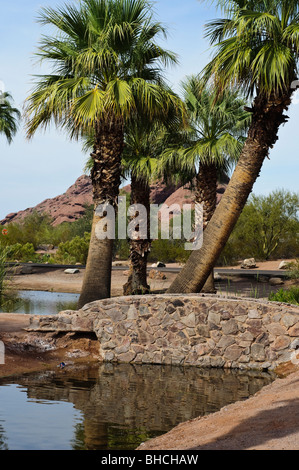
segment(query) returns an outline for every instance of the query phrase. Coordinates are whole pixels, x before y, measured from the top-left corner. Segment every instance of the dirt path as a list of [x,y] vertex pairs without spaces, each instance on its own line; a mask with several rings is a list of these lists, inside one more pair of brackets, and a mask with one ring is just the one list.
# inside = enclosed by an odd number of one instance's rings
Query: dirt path
[[[53,269],[48,271],[42,270],[38,271],[38,267],[33,274],[19,275],[13,276],[11,284],[16,290],[30,290],[47,291],[79,294],[81,291],[84,275],[84,269],[80,269],[78,273],[70,275],[65,273],[63,269]],[[112,296],[114,297],[123,295],[123,286],[127,281],[127,277],[128,275],[126,271],[113,271],[112,276]],[[149,282],[153,291],[167,289],[177,275],[174,273],[168,273],[165,280],[159,279],[149,279]]]
[[[77,274],[66,274],[63,269],[49,269],[47,272],[45,269],[33,268],[33,274],[17,275],[12,278],[12,285],[17,290],[30,290],[47,291],[80,294],[84,276],[84,269],[80,269]],[[216,283],[217,290],[223,295],[229,294],[230,295],[251,297],[264,298],[268,298],[269,293],[278,290],[281,286],[275,287],[271,286],[267,283],[259,282],[255,282],[254,280],[235,277],[230,278]],[[112,272],[112,297],[123,296],[123,286],[127,281],[128,271],[116,271]],[[171,284],[177,275],[176,273],[165,273],[165,280],[158,277],[153,279],[149,277],[148,279],[152,292],[165,291]],[[281,261],[277,260],[275,261],[270,261],[257,264],[257,268],[263,270],[277,270]],[[168,264],[167,267],[178,267],[181,265],[175,264]],[[235,266],[233,267],[228,267],[228,269],[237,269],[241,266]],[[285,282],[285,287],[287,287],[288,282]],[[217,267],[214,271],[217,272]]]

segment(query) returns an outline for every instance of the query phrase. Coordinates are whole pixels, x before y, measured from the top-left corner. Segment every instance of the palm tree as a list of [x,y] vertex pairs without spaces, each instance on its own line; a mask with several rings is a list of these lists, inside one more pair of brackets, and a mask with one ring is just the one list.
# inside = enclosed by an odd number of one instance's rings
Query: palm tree
[[[142,215],[138,213],[139,220],[146,226],[146,237],[142,236],[129,240],[130,250],[130,268],[128,280],[124,287],[124,295],[136,295],[149,293],[150,287],[147,282],[147,262],[152,243],[150,229],[150,195],[151,191],[150,184],[164,176],[159,164],[162,153],[179,135],[178,129],[184,127],[184,122],[180,120],[178,115],[172,110],[166,114],[163,120],[156,121],[152,123],[145,119],[138,119],[130,126],[125,140],[126,144],[123,156],[123,165],[125,177],[131,177],[131,205],[139,204],[146,208],[147,220],[141,220]],[[132,222],[136,216],[132,215]]]
[[[168,179],[167,171],[161,164],[161,155],[168,146],[181,139],[180,131],[186,125],[184,121],[174,108],[170,108],[162,119],[151,121],[145,116],[137,116],[126,126],[124,149],[122,155],[122,176],[124,180],[131,180],[131,186],[130,205],[142,205],[146,210],[146,218],[141,220],[142,214],[137,211],[129,217],[132,224],[136,223],[136,216],[146,229],[146,233],[138,234],[142,231],[137,223],[135,238],[128,240],[130,251],[130,264],[128,280],[124,287],[124,295],[137,295],[149,293],[150,287],[147,282],[147,263],[152,244],[150,229],[151,184],[158,180]],[[93,135],[85,135],[83,148],[84,152],[89,152],[94,138]],[[93,162],[90,157],[84,170],[91,171]],[[185,107],[182,102],[181,107]]]
[[39,78],[35,89],[28,99],[27,111],[28,115],[28,136],[32,137],[38,127],[46,127],[53,120],[56,125],[67,129],[71,137],[80,137],[94,131],[93,166],[91,173],[95,210],[89,252],[83,286],[79,302],[79,308],[91,301],[110,297],[111,289],[111,275],[113,240],[109,239],[99,240],[96,231],[97,225],[103,221],[104,212],[100,213],[95,209],[111,205],[116,211],[121,177],[121,157],[124,145],[125,126],[139,108],[150,117],[161,114],[173,100],[173,96],[165,92],[162,83],[161,65],[166,66],[177,61],[175,55],[156,44],[155,39],[160,33],[166,34],[164,27],[152,19],[151,4],[145,0],[82,0],[78,6],[66,6],[55,10],[51,8],[43,9],[39,18],[42,24],[54,26],[58,33],[53,37],[44,37],[38,52],[42,59],[53,62],[53,74]]
[[12,99],[11,95],[5,91],[4,93],[0,93],[0,134],[4,134],[9,144],[11,143],[17,131],[18,126],[17,123],[21,116],[19,110],[13,107],[11,103]]
[[201,249],[192,253],[184,268],[169,288],[169,292],[196,292],[201,290],[212,269],[220,255],[245,205],[263,165],[265,159],[278,139],[278,130],[289,119],[284,113],[289,107],[294,89],[294,81],[297,77],[297,68],[299,53],[299,28],[298,24],[299,4],[292,0],[260,0],[256,1],[238,0],[223,0],[222,4],[226,17],[212,22],[207,27],[207,35],[216,48],[215,56],[203,71],[207,78],[215,77],[215,81],[223,90],[233,85],[239,87],[252,102],[252,106],[249,110],[252,116],[247,138],[234,172],[224,195],[205,231],[205,242]]
[[[195,203],[203,205],[203,229],[205,230],[216,209],[217,201],[217,192],[218,182],[228,180],[227,175],[239,157],[243,146],[246,132],[250,119],[250,114],[244,110],[246,102],[236,90],[226,89],[223,93],[219,94],[216,88],[210,85],[198,76],[192,76],[183,81],[184,99],[189,112],[190,128],[185,138],[184,148],[176,152],[169,150],[165,152],[164,160],[175,160],[175,164],[180,170],[189,175],[189,180],[194,181],[195,191]],[[212,272],[203,289],[204,292],[215,293],[213,274]]]
[[[146,151],[142,152],[150,142],[155,145],[153,138],[153,134],[147,136],[142,132],[140,132],[140,127],[136,124],[126,139],[126,149],[129,153],[123,156],[125,174],[131,178],[131,188],[130,205],[142,205],[146,210],[146,216],[143,220],[143,215],[138,212],[139,221],[146,229],[146,233],[139,235],[141,229],[140,225],[136,227],[136,238],[129,238],[130,256],[130,265],[128,279],[123,289],[125,295],[136,295],[149,293],[150,287],[147,282],[147,263],[149,254],[151,249],[150,222],[149,216],[150,212],[150,195],[151,191],[150,184],[152,178],[155,173],[156,160],[154,156],[150,156],[150,152]],[[136,221],[137,212],[131,218],[131,222]],[[139,133],[141,136],[142,140],[139,139]]]

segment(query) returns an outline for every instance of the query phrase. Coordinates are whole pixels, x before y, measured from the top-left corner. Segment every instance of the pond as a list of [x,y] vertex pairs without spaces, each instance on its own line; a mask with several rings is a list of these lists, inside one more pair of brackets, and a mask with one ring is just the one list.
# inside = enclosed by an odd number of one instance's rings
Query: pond
[[104,364],[97,366],[68,366],[49,371],[25,375],[13,378],[0,379],[0,450],[133,450],[146,440],[163,434],[182,422],[217,411],[230,403],[246,399],[274,380],[273,375],[265,372],[247,372],[147,365],[121,365]]
[[76,310],[79,298],[78,294],[37,291],[18,291],[17,298],[14,302],[10,302],[9,306],[3,307],[6,313],[12,312],[21,314],[40,315],[55,315],[64,310]]

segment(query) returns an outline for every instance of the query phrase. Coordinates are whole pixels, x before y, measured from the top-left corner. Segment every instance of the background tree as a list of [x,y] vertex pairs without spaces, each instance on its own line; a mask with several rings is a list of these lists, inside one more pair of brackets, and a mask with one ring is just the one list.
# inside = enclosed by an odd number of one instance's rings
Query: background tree
[[12,106],[12,97],[9,93],[5,92],[0,94],[0,134],[4,134],[9,144],[11,143],[17,131],[18,127],[18,122],[21,116],[21,115],[18,109]]
[[299,2],[282,0],[247,1],[241,0],[224,0],[221,4],[226,15],[224,19],[215,20],[208,25],[207,34],[216,50],[215,56],[203,72],[208,79],[214,78],[217,85],[224,89],[233,85],[240,88],[248,98],[252,98],[252,107],[248,110],[253,114],[247,138],[237,165],[224,195],[205,231],[205,243],[201,249],[192,253],[184,268],[169,288],[169,292],[196,292],[202,289],[208,276],[220,255],[246,203],[255,182],[261,171],[263,162],[278,139],[278,129],[289,119],[284,113],[289,107],[294,89],[293,82],[296,78],[299,52],[299,28],[298,24]]
[[38,54],[44,60],[50,61],[53,65],[53,73],[39,78],[35,89],[28,99],[27,105],[28,121],[27,128],[29,137],[33,136],[37,128],[46,126],[53,120],[57,126],[67,129],[71,137],[79,137],[93,131],[95,136],[92,155],[93,165],[91,173],[95,211],[94,215],[89,252],[79,307],[94,300],[110,297],[113,244],[112,239],[99,240],[95,233],[97,225],[104,217],[96,211],[99,206],[111,205],[116,211],[121,177],[121,156],[123,151],[125,126],[135,112],[138,104],[144,114],[149,116],[158,115],[173,101],[173,96],[165,92],[162,86],[162,77],[161,68],[177,61],[175,55],[161,48],[154,40],[161,34],[166,34],[164,27],[152,18],[152,5],[145,0],[82,0],[78,6],[67,6],[55,9],[46,8],[41,11],[40,20],[42,24],[54,26],[57,36],[43,38]]
[[251,195],[235,227],[221,256],[222,262],[235,263],[242,259],[253,257],[258,260],[278,259],[282,258],[289,259],[295,258],[299,256],[299,241],[298,237],[299,229],[299,195],[285,190],[276,190],[267,195]]

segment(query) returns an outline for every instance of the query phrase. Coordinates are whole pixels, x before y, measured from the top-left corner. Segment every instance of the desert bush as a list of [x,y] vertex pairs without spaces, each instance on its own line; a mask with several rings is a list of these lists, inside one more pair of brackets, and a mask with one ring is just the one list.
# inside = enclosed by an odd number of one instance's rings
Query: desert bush
[[160,261],[166,263],[176,262],[181,263],[186,262],[190,255],[190,252],[185,250],[185,241],[177,240],[165,240],[159,239],[154,241],[153,240],[151,251],[149,257],[149,262],[155,262]]
[[7,260],[10,261],[18,261],[22,262],[35,261],[39,260],[35,252],[35,249],[32,243],[27,243],[23,245],[20,243],[16,243],[16,244],[9,246],[6,247],[7,256]]
[[7,249],[3,247],[0,246],[0,308],[1,306],[3,301],[4,291],[4,286],[6,274],[6,264],[5,264],[7,260]]
[[47,214],[42,214],[35,212],[25,217],[23,221],[16,223],[11,223],[5,227],[7,230],[7,234],[0,233],[0,242],[3,246],[24,245],[28,243],[32,244],[36,250],[39,245],[48,244],[55,246],[70,241],[77,236],[84,237],[84,234],[91,231],[93,211],[93,206],[87,206],[85,214],[79,220],[72,222],[65,222],[57,226],[53,226],[51,217]]
[[86,264],[87,260],[89,246],[90,240],[90,233],[85,233],[83,237],[77,236],[71,240],[64,243],[59,244],[57,253],[54,258],[56,262],[61,262],[67,264],[75,264],[77,263]]
[[259,260],[265,260],[277,258],[292,258],[299,255],[299,241],[298,237],[299,229],[299,195],[285,190],[273,191],[269,196],[260,196],[252,195],[244,209],[235,228],[230,237],[219,261],[220,264],[230,264],[244,258],[253,257]]
[[50,236],[51,228],[51,218],[46,214],[41,214],[34,212],[26,217],[24,220],[19,223],[12,223],[7,226],[7,235],[1,234],[0,240],[1,244],[6,246],[10,246],[18,244],[24,245],[28,243],[32,244],[36,250],[38,245],[43,243],[47,243]]
[[299,279],[299,259],[298,259],[293,262],[291,262],[289,266],[290,270],[290,278],[293,279]]
[[13,305],[16,305],[17,300],[17,292],[8,284],[9,278],[6,265],[8,258],[8,248],[4,247],[0,245],[0,308],[3,310],[8,312]]
[[75,238],[76,236],[83,237],[85,233],[89,233],[91,232],[93,216],[94,212],[94,207],[95,206],[91,205],[89,206],[85,206],[85,212],[83,216],[79,219],[75,221],[70,223],[66,223],[70,231],[70,235],[69,239]]

